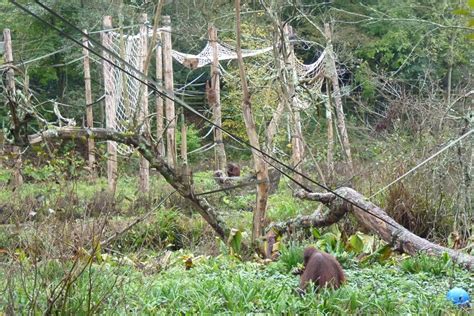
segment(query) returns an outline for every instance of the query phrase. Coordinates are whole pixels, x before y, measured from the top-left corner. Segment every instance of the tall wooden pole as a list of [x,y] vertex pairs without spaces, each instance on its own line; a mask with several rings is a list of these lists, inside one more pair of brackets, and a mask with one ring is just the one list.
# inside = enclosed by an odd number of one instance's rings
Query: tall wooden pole
[[[93,119],[92,96],[91,83],[90,66],[90,62],[88,46],[88,39],[84,35],[83,40],[83,44],[85,47],[83,48],[84,60],[83,58],[84,76],[85,90],[86,112],[86,127],[91,128],[93,127]],[[95,162],[95,143],[93,138],[89,137],[87,140],[88,154],[88,164],[90,175],[90,177],[93,181],[96,177]],[[87,34],[87,30],[83,30],[84,33]]]
[[[16,91],[14,76],[13,63],[13,51],[12,46],[10,29],[3,29],[4,43],[4,58],[5,64],[9,66],[9,67],[6,73],[6,92],[13,101],[15,99]],[[13,177],[11,185],[16,188],[23,184],[23,178],[21,172],[22,163],[20,147],[16,146],[12,146],[11,150],[13,158],[14,164],[13,173]]]
[[[210,103],[213,113],[213,120],[216,125],[221,126],[222,124],[222,118],[220,96],[220,75],[218,55],[217,44],[217,29],[211,24],[209,24],[208,32],[209,40],[213,52],[211,68],[211,85],[209,93],[212,93],[211,104]],[[216,170],[225,170],[227,165],[226,158],[225,147],[224,147],[222,130],[215,128],[214,131],[214,141],[216,144],[215,148],[216,164]]]
[[334,137],[332,111],[331,93],[330,88],[330,84],[328,80],[329,79],[325,79],[326,85],[326,89],[328,97],[325,103],[326,114],[327,128],[327,164],[329,176],[329,180],[331,183],[334,179]]
[[[164,140],[163,142],[164,134],[164,117],[163,99],[160,94],[156,92],[155,94],[156,102],[156,122],[157,120],[156,129],[156,137],[158,144],[158,152],[161,156],[165,156]],[[160,35],[156,49],[156,81],[162,88],[163,84],[163,59],[161,33]]]
[[[300,110],[298,104],[296,104],[297,99],[296,96],[296,88],[297,80],[296,67],[295,63],[296,59],[294,52],[293,45],[289,42],[289,37],[292,32],[291,26],[285,23],[283,38],[285,49],[283,52],[285,61],[287,94],[285,97],[287,100],[292,119],[291,132],[292,153],[291,158],[292,164],[298,172],[302,172],[302,163],[304,156],[304,150],[302,130]],[[293,176],[297,181],[302,182],[302,177],[297,174]]]
[[[170,96],[174,95],[173,71],[172,62],[171,24],[171,21],[169,16],[164,16],[163,19],[163,65],[165,89]],[[175,106],[173,101],[170,97],[165,100],[165,108],[167,125],[166,138],[167,139],[166,144],[167,162],[171,167],[176,168],[177,164],[176,131],[176,123]]]
[[[146,84],[140,85],[141,93],[139,113],[138,120],[138,124],[142,125],[142,133],[149,135],[150,131],[149,121],[148,116],[148,88]],[[146,76],[148,73],[147,65],[148,43],[148,30],[146,25],[147,19],[147,14],[142,14],[141,19],[140,33],[141,43],[141,47],[140,58],[142,71]],[[142,156],[140,156],[139,169],[139,192],[149,192],[149,162]]]
[[[240,0],[235,0],[236,20],[236,26],[237,42],[236,49],[239,66],[239,71],[242,87],[243,94],[242,99],[242,108],[243,116],[249,141],[252,146],[257,149],[260,149],[259,139],[251,106],[250,94],[247,83],[241,48],[241,32],[240,9]],[[252,153],[254,161],[254,166],[258,182],[257,186],[256,207],[253,216],[252,241],[253,243],[262,236],[264,232],[268,195],[268,168],[262,156],[256,150],[252,150]]]
[[[111,57],[105,50],[102,53],[105,60],[102,62],[103,66],[103,72],[105,95],[105,105],[106,127],[108,129],[115,129],[116,125],[116,112],[113,95],[114,91],[113,92],[112,76],[113,66],[107,62]],[[111,194],[114,195],[116,190],[117,180],[117,154],[116,143],[111,141],[107,141],[107,167],[108,189]],[[107,32],[103,31],[101,34],[102,45],[108,48],[111,48],[112,40],[111,35]],[[103,29],[112,29],[112,16],[103,16]]]
[[185,117],[184,113],[181,113],[181,158],[183,162],[183,165],[187,165],[188,164],[187,151],[187,126],[185,121]]
[[338,129],[342,139],[343,150],[344,150],[350,174],[353,175],[353,166],[351,153],[350,144],[346,127],[345,120],[345,116],[343,108],[340,89],[338,79],[336,68],[335,59],[332,43],[332,36],[330,26],[328,23],[325,23],[325,36],[327,41],[326,54],[326,73],[330,78],[332,83],[334,100],[335,100],[335,106],[337,117],[337,121]]
[[[273,151],[273,141],[278,129],[279,124],[284,111],[287,106],[287,103],[281,96],[278,105],[276,109],[273,113],[271,120],[268,125],[266,131],[266,144],[265,144],[267,153],[271,154]],[[275,66],[277,72],[280,79],[280,83],[284,82],[283,81],[283,60],[281,52],[281,40],[280,23],[278,19],[279,18],[275,18],[273,24],[274,24],[273,41],[273,51]],[[283,84],[280,84],[279,91],[283,96]]]

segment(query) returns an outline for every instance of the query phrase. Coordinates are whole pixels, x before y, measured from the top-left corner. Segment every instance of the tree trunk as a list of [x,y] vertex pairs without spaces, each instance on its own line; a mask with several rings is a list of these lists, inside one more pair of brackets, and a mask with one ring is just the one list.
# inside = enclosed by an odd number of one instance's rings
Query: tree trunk
[[[102,52],[105,59],[102,63],[103,65],[103,75],[105,95],[105,114],[106,128],[111,129],[115,129],[116,113],[114,102],[114,92],[111,86],[112,76],[112,65],[105,61],[110,59],[109,54],[105,51]],[[115,194],[117,182],[117,154],[116,143],[108,140],[107,145],[107,166],[108,188],[109,192],[113,195]],[[102,44],[107,48],[111,48],[111,37],[106,31],[101,33]],[[103,28],[107,30],[112,28],[112,16],[104,16],[103,21]]]
[[[252,243],[255,243],[256,240],[263,235],[264,229],[265,218],[268,196],[268,170],[265,162],[257,150],[252,149],[252,153],[254,161],[254,166],[257,177],[257,186],[256,207],[253,218]],[[250,96],[247,83],[241,48],[241,33],[240,10],[240,0],[235,0],[236,18],[236,23],[237,43],[236,48],[238,59],[239,69],[243,93],[242,106],[242,110],[245,123],[250,144],[255,148],[259,150],[260,146],[255,123],[251,107]]]
[[181,159],[184,165],[188,165],[187,150],[187,126],[185,121],[185,117],[184,113],[181,113]]
[[334,137],[333,126],[332,109],[331,100],[330,85],[326,78],[326,89],[328,97],[325,103],[326,114],[327,126],[327,165],[329,178],[329,182],[332,183],[334,180]]
[[[288,108],[291,114],[291,122],[292,152],[291,159],[292,165],[298,172],[302,173],[302,164],[304,156],[304,148],[302,130],[300,109],[297,103],[296,88],[298,80],[295,64],[296,60],[293,47],[289,40],[289,38],[292,33],[292,28],[287,24],[285,24],[282,40],[282,48],[283,59],[285,67],[282,69],[285,75],[283,76],[284,80],[279,83],[285,87],[283,98],[287,101]],[[303,178],[299,175],[295,173],[294,177],[298,182],[302,182]]]
[[[17,146],[12,146],[11,150],[14,162],[13,173],[13,179],[11,185],[15,188],[17,188],[23,184],[23,178],[21,172],[22,161],[20,148]],[[15,99],[16,92],[14,75],[14,71],[12,67],[9,67],[6,73],[6,79],[7,101],[11,110],[11,113],[17,113],[14,110],[15,104],[13,104]],[[13,64],[13,56],[10,30],[5,28],[3,32],[4,38],[4,54],[5,64],[12,66]],[[15,138],[19,138],[19,127],[17,122],[13,122],[15,123]]]
[[[213,121],[218,126],[222,126],[222,118],[220,98],[220,77],[217,44],[217,29],[212,25],[210,25],[208,30],[209,36],[209,40],[213,52],[211,68],[211,85],[209,93],[212,93],[211,103],[210,105],[213,112]],[[216,144],[215,148],[216,160],[216,170],[226,170],[226,164],[227,166],[225,148],[224,146],[222,130],[218,128],[214,128],[214,141]]]
[[450,256],[452,260],[470,270],[474,269],[474,257],[433,243],[414,234],[399,224],[389,216],[378,206],[367,200],[367,198],[351,188],[342,187],[335,190],[336,194],[330,193],[311,193],[300,191],[296,193],[297,197],[304,199],[322,202],[329,208],[329,212],[325,214],[318,212],[308,216],[300,216],[285,222],[277,223],[272,225],[273,230],[281,234],[285,232],[290,228],[318,227],[327,226],[337,222],[348,212],[352,212],[360,224],[378,235],[386,242],[399,251],[413,255],[423,252],[435,256],[440,256],[446,253]]
[[174,102],[172,98],[174,94],[173,71],[172,62],[171,23],[169,16],[164,16],[163,21],[164,29],[162,33],[163,41],[163,65],[165,89],[167,93],[171,98],[167,98],[165,101],[165,108],[167,125],[166,150],[168,163],[175,169],[177,165],[176,130],[176,118]]
[[353,166],[350,145],[349,139],[346,127],[345,118],[342,102],[335,61],[335,57],[332,44],[332,37],[330,28],[328,23],[325,24],[325,34],[327,42],[326,53],[326,75],[329,76],[332,82],[333,92],[335,102],[335,106],[337,117],[337,123],[340,135],[341,135],[342,143],[348,166],[350,175],[354,174],[353,173]]
[[[286,102],[280,99],[277,107],[267,127],[266,134],[266,143],[265,141],[266,152],[269,154],[273,152],[273,141],[277,131],[280,120],[283,114],[284,110],[286,106]],[[283,73],[281,73],[283,66],[282,56],[280,52],[281,38],[281,33],[279,30],[279,21],[278,17],[274,16],[273,11],[271,11],[271,15],[274,20],[273,45],[273,52],[275,64],[275,68],[278,72],[278,76],[281,77]],[[282,92],[279,93],[283,94]]]
[[[145,78],[145,83],[140,85],[140,104],[138,116],[138,125],[142,132],[149,136],[150,130],[148,115],[148,88]],[[140,58],[142,71],[146,76],[148,73],[149,55],[152,51],[148,51],[148,29],[145,23],[147,23],[147,13],[141,15],[140,24],[141,22],[140,33],[142,48]],[[148,193],[150,188],[149,179],[149,161],[141,155],[139,163],[139,192],[144,193]]]
[[277,108],[274,113],[270,122],[267,127],[266,134],[266,143],[265,141],[266,152],[269,154],[273,153],[273,144],[274,136],[275,136],[277,132],[277,128],[285,106],[285,102],[280,101],[278,104]]
[[[88,46],[88,41],[87,37],[83,37],[83,42],[84,46],[83,51],[84,57],[83,61],[84,73],[85,93],[86,109],[86,125],[89,129],[93,127],[93,119],[92,96],[91,82],[90,67],[90,62]],[[95,143],[93,139],[89,138],[87,142],[88,156],[88,166],[91,180],[93,180],[96,178],[95,163]],[[87,34],[87,30],[83,30],[84,33]]]
[[[156,106],[156,138],[159,155],[165,156],[165,151],[163,137],[164,139],[164,114],[163,99],[159,93],[155,90]],[[160,40],[156,48],[156,79],[157,83],[161,86],[163,85],[163,66],[162,41]],[[159,38],[161,39],[161,34]]]

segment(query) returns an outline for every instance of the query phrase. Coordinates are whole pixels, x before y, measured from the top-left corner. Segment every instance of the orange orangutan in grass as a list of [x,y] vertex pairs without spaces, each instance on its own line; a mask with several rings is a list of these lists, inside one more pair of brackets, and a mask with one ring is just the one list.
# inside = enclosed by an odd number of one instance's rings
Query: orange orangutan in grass
[[339,288],[346,279],[341,266],[334,256],[324,252],[322,252],[313,247],[307,247],[304,252],[304,269],[301,273],[300,290],[304,292],[310,281],[320,288],[325,287],[330,287],[334,289]]

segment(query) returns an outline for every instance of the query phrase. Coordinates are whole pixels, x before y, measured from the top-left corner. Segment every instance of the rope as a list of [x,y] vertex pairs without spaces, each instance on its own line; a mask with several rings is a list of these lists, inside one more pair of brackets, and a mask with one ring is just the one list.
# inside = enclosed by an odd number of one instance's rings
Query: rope
[[371,200],[373,197],[379,194],[398,182],[410,174],[414,172],[422,166],[442,153],[474,132],[474,128],[470,130],[455,140],[451,141],[450,143],[440,150],[417,165],[413,168],[384,187],[382,188],[367,199]]
[[[274,183],[278,181],[257,180],[259,181],[250,181],[246,183],[243,183],[228,187],[213,190],[202,192],[194,195],[198,196],[207,195],[208,195],[216,193],[228,191],[243,187],[264,183]],[[219,177],[215,177],[213,178],[220,179]],[[227,179],[231,179],[234,177],[230,177]]]
[[184,86],[178,89],[175,89],[175,93],[183,91],[189,87],[190,86],[191,86],[199,79],[205,74],[203,73],[201,73],[201,74],[190,82],[184,85],[182,85]]
[[212,125],[208,132],[202,137],[201,138],[201,139],[205,139],[206,138],[214,131],[215,127],[216,126]]
[[[139,108],[141,97],[143,99],[144,85],[133,76],[114,67],[104,67],[106,76],[105,83],[105,93],[111,97],[113,105],[115,109],[115,119],[111,124],[118,132],[125,132],[133,125],[132,121],[135,117]],[[143,63],[144,57],[142,52],[145,50],[145,41],[142,34],[132,35],[122,35],[116,32],[107,32],[106,37],[107,46],[114,54],[109,54],[109,58],[115,63],[120,63],[118,56],[125,61],[126,67],[132,74],[136,71],[138,73],[143,71]],[[120,154],[130,154],[133,150],[128,146],[112,142]]]
[[[72,47],[68,46],[47,54],[42,56],[36,57],[27,61],[19,63],[15,65],[13,65],[13,67],[18,67],[26,65],[43,59],[47,58],[56,54],[67,50],[71,48]],[[12,67],[8,65],[7,65],[0,67],[0,70],[7,69],[5,68]]]
[[66,62],[62,64],[59,64],[51,65],[51,67],[63,67],[74,63],[83,59],[84,59],[85,56],[80,56],[82,57],[79,57],[73,60]]
[[192,151],[188,152],[188,155],[198,152],[205,152],[211,149],[216,146],[216,143],[209,143],[205,145]]

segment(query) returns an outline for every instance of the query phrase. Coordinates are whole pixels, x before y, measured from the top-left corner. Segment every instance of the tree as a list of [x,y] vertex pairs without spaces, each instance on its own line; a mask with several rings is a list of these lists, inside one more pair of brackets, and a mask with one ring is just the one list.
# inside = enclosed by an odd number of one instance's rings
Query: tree
[[260,153],[260,145],[251,106],[251,103],[242,55],[241,46],[241,33],[240,10],[240,0],[235,0],[236,18],[237,51],[242,88],[243,92],[242,101],[242,111],[250,144],[252,145],[252,153],[254,161],[254,167],[256,174],[258,183],[257,184],[256,207],[253,218],[252,241],[255,242],[255,240],[264,234],[265,216],[267,206],[268,192],[268,169],[263,157]]

